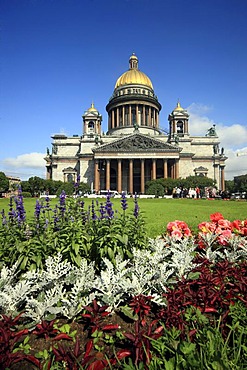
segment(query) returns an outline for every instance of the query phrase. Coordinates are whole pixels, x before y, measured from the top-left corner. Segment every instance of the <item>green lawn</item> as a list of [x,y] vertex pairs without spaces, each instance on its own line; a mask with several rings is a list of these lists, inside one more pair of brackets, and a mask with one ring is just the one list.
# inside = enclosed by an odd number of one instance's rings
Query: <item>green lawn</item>
[[[154,237],[165,231],[166,226],[169,221],[179,220],[183,220],[194,230],[196,230],[199,223],[210,219],[210,214],[217,212],[222,213],[225,218],[231,221],[238,219],[242,220],[247,218],[247,201],[234,201],[212,200],[201,199],[197,200],[193,199],[139,199],[138,203],[143,216],[146,222],[148,232],[150,237]],[[28,220],[33,216],[36,199],[25,198],[24,203]],[[8,211],[9,199],[0,199],[0,210],[4,209]],[[121,210],[120,199],[113,199],[114,209]],[[134,204],[133,199],[128,199],[128,212],[132,212],[134,208]],[[90,199],[84,199],[86,208],[93,201]],[[59,201],[56,199],[52,201],[52,207]],[[103,199],[99,199],[99,202],[104,201]]]
[[210,214],[217,212],[220,212],[227,219],[231,221],[238,219],[242,220],[247,218],[247,201],[233,201],[213,200],[201,199],[197,200],[193,199],[143,199],[140,203],[140,207],[147,222],[150,237],[158,235],[164,231],[168,222],[176,220],[183,220],[195,231],[197,230],[197,226],[200,222],[210,220]]

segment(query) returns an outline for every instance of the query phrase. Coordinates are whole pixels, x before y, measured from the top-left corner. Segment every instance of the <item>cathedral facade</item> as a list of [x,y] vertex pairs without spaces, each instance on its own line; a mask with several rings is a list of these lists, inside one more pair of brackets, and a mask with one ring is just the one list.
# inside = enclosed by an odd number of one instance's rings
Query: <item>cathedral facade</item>
[[224,190],[224,172],[226,157],[223,149],[220,149],[220,142],[214,127],[210,128],[204,136],[194,136],[189,133],[189,113],[182,108],[179,101],[168,117],[169,125],[169,133],[160,129],[159,120],[159,114],[162,107],[154,91],[152,83],[148,76],[138,69],[138,57],[133,54],[129,60],[129,69],[117,79],[113,93],[106,107],[108,115],[108,130],[105,135],[101,130],[102,116],[93,104],[83,115],[83,131],[81,135],[75,135],[71,137],[61,134],[52,135],[52,151],[47,150],[46,161],[47,179],[76,182],[79,175],[81,181],[89,184],[92,190],[96,191],[112,189],[119,192],[138,193],[144,194],[146,182],[152,179],[165,178],[184,178],[188,176],[205,176],[214,179],[216,185],[219,190]]

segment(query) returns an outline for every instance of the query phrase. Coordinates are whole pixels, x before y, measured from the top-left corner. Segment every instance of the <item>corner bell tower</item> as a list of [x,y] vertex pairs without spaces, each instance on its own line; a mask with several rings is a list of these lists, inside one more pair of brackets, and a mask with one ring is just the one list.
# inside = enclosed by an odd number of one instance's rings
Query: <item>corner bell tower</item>
[[83,119],[83,136],[86,137],[100,136],[101,134],[101,128],[102,116],[94,106],[94,103],[92,103],[90,108],[86,111],[82,117]]
[[176,107],[168,117],[169,123],[169,134],[170,138],[188,136],[189,134],[189,129],[188,124],[189,116],[188,111],[181,107],[179,100]]

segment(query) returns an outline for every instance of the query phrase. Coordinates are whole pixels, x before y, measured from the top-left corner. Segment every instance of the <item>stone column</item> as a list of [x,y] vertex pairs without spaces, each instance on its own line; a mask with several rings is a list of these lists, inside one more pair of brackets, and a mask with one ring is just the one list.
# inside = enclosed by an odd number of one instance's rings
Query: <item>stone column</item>
[[148,126],[151,126],[151,107],[149,107],[148,116]]
[[146,117],[146,114],[145,116],[146,110],[146,106],[144,105],[142,105],[142,110],[143,108],[142,113],[143,126],[146,126],[146,119],[145,121]]
[[100,189],[99,190],[100,184],[100,180],[99,165],[98,160],[95,160],[94,165],[94,188],[97,193]]
[[110,161],[108,158],[106,161],[106,190],[110,190]]
[[173,168],[173,179],[177,178],[176,177],[176,172],[175,167],[176,169],[176,163],[174,159]]
[[174,168],[174,162],[171,162],[171,166],[170,164],[171,168],[171,178],[174,179],[175,178],[174,175],[174,171],[175,173]]
[[177,128],[176,121],[174,121],[173,124],[173,133],[177,133]]
[[109,130],[112,126],[112,116],[110,111],[108,114],[108,128]]
[[122,126],[126,126],[125,121],[125,107],[123,104],[122,109]]
[[221,189],[219,190],[224,191],[225,191],[225,175],[224,168],[223,166],[219,167],[221,168],[221,172],[220,176],[221,182]]
[[162,172],[164,172],[164,176],[162,176],[166,179],[168,175],[167,158],[166,160],[165,158],[163,163],[164,167],[164,171]]
[[133,159],[130,159],[129,162],[129,191],[132,195],[133,193]]
[[176,179],[179,178],[179,161],[177,158],[175,161],[175,177]]
[[143,159],[141,159],[141,193],[144,194],[145,192],[145,160]]
[[129,108],[129,124],[131,127],[132,123],[132,107],[130,103]]
[[117,179],[117,183],[118,193],[121,194],[122,192],[122,160],[120,159],[118,159],[118,164]]
[[116,127],[119,127],[119,107],[117,107],[116,112]]
[[155,180],[156,178],[156,159],[153,159],[152,162],[152,179]]
[[184,132],[186,135],[188,132],[188,121],[186,120],[184,124],[185,127]]
[[114,109],[112,109],[111,114],[112,119],[111,120],[111,128],[114,128],[115,126],[115,115],[114,117],[115,114]]

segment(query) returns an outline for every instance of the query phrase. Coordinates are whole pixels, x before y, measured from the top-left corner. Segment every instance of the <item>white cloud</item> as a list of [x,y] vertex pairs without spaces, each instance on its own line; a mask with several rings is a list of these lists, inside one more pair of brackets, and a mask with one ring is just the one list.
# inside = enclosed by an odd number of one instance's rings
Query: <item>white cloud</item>
[[35,169],[39,168],[43,168],[45,165],[45,159],[44,161],[45,154],[43,153],[38,153],[34,152],[34,153],[23,154],[18,156],[14,158],[8,158],[4,159],[3,163],[7,166],[9,166],[13,168],[25,167],[26,168],[35,168]]
[[[235,151],[231,149],[226,149],[225,153],[228,158],[226,162],[226,166],[225,173],[226,180],[232,180],[234,176],[243,175],[247,174],[247,151],[247,147],[241,149],[241,151],[238,151],[240,150]],[[237,156],[238,152],[241,152],[246,154],[245,156]]]
[[[192,105],[187,108],[190,115],[190,134],[195,136],[200,135],[205,135],[208,129],[214,125],[218,136],[219,136],[220,146],[225,149],[225,155],[229,158],[226,162],[225,174],[225,178],[228,180],[233,179],[234,176],[242,175],[247,173],[247,127],[235,123],[229,126],[222,123],[217,123],[207,117],[205,114],[211,110],[211,108],[200,104],[193,103]],[[246,154],[246,156],[240,156],[236,155],[240,152]]]
[[16,157],[9,157],[1,160],[2,171],[7,175],[20,177],[22,180],[26,180],[32,176],[36,176],[44,178],[45,176],[45,159],[44,161],[45,153],[40,153],[34,152],[32,153],[28,153],[19,155]]

